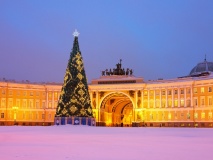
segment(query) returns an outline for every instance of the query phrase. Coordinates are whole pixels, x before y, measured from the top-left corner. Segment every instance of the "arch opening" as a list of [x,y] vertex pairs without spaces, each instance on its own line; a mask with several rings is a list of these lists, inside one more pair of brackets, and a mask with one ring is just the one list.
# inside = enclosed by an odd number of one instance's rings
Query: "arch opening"
[[124,94],[120,93],[112,93],[110,94],[104,98],[101,104],[100,115],[100,121],[104,123],[107,126],[121,126],[128,127],[132,126],[133,118],[133,106],[132,102],[130,98]]

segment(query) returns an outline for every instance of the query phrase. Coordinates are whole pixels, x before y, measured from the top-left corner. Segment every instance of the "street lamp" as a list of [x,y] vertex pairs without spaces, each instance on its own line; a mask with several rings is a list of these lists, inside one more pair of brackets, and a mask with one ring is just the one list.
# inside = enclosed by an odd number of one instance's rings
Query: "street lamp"
[[17,118],[16,112],[18,108],[17,106],[13,106],[12,108],[14,111],[14,125],[16,125],[16,116]]

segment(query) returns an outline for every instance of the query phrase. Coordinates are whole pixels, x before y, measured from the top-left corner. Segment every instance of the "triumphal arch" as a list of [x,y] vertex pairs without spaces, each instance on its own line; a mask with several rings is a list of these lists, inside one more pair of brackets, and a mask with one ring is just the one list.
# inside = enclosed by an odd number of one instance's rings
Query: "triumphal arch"
[[127,68],[127,69],[122,68],[121,59],[120,63],[116,64],[116,68],[102,71],[102,76],[98,79],[94,79],[89,86],[91,101],[93,108],[93,115],[97,121],[97,125],[106,126],[129,126],[142,124],[144,119],[143,114],[144,109],[141,106],[141,90],[144,84],[143,82],[143,78],[139,77],[132,76],[132,69]]

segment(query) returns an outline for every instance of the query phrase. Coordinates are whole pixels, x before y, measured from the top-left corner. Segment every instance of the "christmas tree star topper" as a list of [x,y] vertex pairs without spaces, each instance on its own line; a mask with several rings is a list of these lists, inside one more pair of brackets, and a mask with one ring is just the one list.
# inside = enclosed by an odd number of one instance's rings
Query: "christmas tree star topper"
[[74,37],[78,37],[80,33],[75,29],[74,33],[73,34]]

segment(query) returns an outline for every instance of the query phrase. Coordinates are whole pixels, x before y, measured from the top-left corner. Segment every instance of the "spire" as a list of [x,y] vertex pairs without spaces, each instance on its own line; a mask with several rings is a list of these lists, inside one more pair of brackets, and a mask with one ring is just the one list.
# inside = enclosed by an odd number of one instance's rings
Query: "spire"
[[206,55],[205,53],[205,57],[204,61],[206,61]]
[[86,117],[92,117],[92,108],[90,102],[90,98],[89,94],[88,87],[85,70],[84,69],[83,59],[79,48],[78,38],[79,32],[78,34],[77,30],[72,34],[74,35],[74,39],[72,51],[70,54],[70,59],[69,59],[64,79],[64,81],[61,92],[57,107],[56,116],[65,117],[71,116]]

